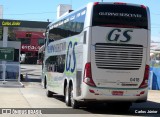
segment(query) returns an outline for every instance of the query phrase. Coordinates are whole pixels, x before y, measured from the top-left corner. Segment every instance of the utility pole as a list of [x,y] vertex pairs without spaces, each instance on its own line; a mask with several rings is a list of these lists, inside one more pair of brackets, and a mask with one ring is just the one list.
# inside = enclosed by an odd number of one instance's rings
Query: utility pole
[[3,19],[3,7],[4,6],[0,5],[0,19]]

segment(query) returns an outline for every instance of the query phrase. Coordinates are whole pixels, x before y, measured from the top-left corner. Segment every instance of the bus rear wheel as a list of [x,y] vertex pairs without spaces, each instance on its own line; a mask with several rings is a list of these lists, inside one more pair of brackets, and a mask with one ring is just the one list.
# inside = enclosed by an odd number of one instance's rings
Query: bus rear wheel
[[44,83],[43,86],[44,84],[44,89],[48,88],[47,87],[47,85],[46,76],[44,79]]
[[69,90],[70,90],[69,86],[66,86],[65,89],[65,102],[67,106],[71,106],[71,97],[70,99],[71,95],[71,94]]
[[73,99],[73,86],[70,87],[70,92],[71,96],[70,97],[71,103],[71,107],[74,109],[78,109],[80,105],[78,104],[81,104],[77,101]]

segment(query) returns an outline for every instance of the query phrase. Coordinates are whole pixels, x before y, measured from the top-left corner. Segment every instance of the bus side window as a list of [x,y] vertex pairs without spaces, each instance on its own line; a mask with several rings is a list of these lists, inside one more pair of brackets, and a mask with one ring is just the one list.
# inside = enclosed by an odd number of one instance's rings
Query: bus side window
[[56,65],[57,72],[62,73],[64,72],[65,64],[64,60],[65,62],[65,55],[59,55],[58,54],[57,59],[58,57]]

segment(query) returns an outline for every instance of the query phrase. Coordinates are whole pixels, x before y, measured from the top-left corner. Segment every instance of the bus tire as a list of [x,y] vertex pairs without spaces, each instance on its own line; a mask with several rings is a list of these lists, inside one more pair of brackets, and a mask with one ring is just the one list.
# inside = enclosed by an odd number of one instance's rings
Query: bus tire
[[78,109],[80,105],[79,106],[79,102],[73,99],[73,86],[71,84],[70,91],[70,95],[71,93],[70,99],[71,97],[70,101],[71,99],[71,107],[74,109]]
[[24,79],[23,74],[20,74],[20,80],[23,81],[24,81]]
[[70,101],[71,97],[70,99],[71,95],[69,90],[71,89],[67,86],[65,88],[65,102],[67,106],[71,106],[71,99]]
[[52,97],[53,96],[53,92],[52,92],[48,90],[46,92],[47,97]]
[[43,86],[44,84],[44,89],[48,88],[47,87],[47,85],[46,76],[44,79],[44,83]]

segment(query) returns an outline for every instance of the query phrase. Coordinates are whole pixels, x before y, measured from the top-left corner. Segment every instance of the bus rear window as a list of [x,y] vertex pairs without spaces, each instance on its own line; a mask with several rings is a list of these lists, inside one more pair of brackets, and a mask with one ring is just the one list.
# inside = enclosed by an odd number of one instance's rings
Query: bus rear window
[[96,4],[98,5],[94,5],[93,11],[93,15],[92,26],[108,26],[112,27],[113,26],[130,27],[141,28],[148,29],[148,25],[147,14],[146,8],[143,8],[139,6],[122,5],[106,4]]

